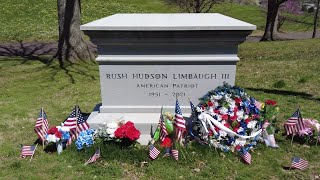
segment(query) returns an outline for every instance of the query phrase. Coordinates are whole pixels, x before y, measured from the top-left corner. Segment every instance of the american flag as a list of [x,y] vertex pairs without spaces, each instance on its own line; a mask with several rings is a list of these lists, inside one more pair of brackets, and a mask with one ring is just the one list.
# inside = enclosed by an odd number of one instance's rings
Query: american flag
[[176,100],[175,113],[175,117],[174,124],[176,128],[176,135],[178,135],[180,131],[180,136],[176,136],[178,140],[179,139],[180,139],[183,132],[186,131],[186,122],[183,117],[181,111],[179,104],[178,99]]
[[194,104],[190,101],[192,100],[189,100],[191,111],[192,115],[195,115],[196,113]]
[[306,169],[308,166],[308,161],[301,159],[303,158],[297,157],[293,157],[292,160],[291,167],[294,168],[302,170]]
[[286,122],[285,121],[284,127],[287,134],[287,135],[291,135],[294,134],[299,131],[305,129],[305,127],[300,113],[300,109],[298,108]]
[[176,160],[180,159],[179,158],[179,154],[178,150],[174,149],[171,150],[172,157]]
[[249,164],[251,164],[251,157],[250,153],[245,150],[245,148],[241,148],[240,152],[240,156],[244,163]]
[[168,134],[165,123],[163,117],[162,113],[161,111],[160,122],[159,120],[160,134],[160,140],[163,141],[166,137]]
[[47,118],[46,114],[43,109],[43,107],[40,111],[39,115],[36,122],[34,129],[38,136],[41,141],[44,141],[45,139],[46,133],[47,135],[48,127],[49,127]]
[[154,146],[152,143],[149,147],[149,157],[153,160],[157,158],[160,153],[160,151],[155,147]]
[[36,146],[29,146],[21,145],[21,153],[20,157],[24,158],[28,156],[33,156],[34,153],[36,149]]
[[98,148],[94,154],[84,165],[87,165],[97,161],[97,159],[99,159],[101,155],[100,154],[100,149]]
[[90,128],[89,124],[84,119],[82,115],[82,113],[79,107],[77,105],[73,110],[69,116],[64,122],[64,127],[68,127],[70,130],[70,139],[69,139],[67,144],[71,144],[72,139],[78,138],[77,137],[80,132],[81,132]]

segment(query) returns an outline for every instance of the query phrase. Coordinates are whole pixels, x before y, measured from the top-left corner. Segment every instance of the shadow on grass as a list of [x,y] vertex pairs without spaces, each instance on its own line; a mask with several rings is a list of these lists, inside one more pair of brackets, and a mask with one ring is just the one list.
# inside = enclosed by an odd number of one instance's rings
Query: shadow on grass
[[[20,41],[20,42],[0,44],[0,56],[9,57],[22,57],[18,59],[20,63],[23,64],[27,63],[29,61],[38,61],[46,65],[48,64],[48,61],[52,59],[56,53],[57,49],[57,42],[24,42]],[[90,78],[93,80],[97,80],[94,76],[88,73],[87,73],[86,69],[90,67],[78,64],[76,64],[86,68],[81,69],[75,66],[71,62],[63,67],[59,67],[55,65],[47,66],[53,70],[52,80],[61,70],[69,77],[70,83],[74,84],[77,81],[73,74],[79,74]],[[91,43],[89,48],[93,49],[96,47]],[[12,61],[12,59],[9,60]]]
[[28,61],[39,61],[45,64],[52,55],[56,52],[57,48],[55,43],[50,43],[30,42],[25,42],[19,41],[21,42],[0,44],[0,56],[5,56],[9,57],[12,56],[19,57],[23,58],[22,64],[26,63]]
[[269,89],[255,88],[245,88],[245,89],[253,91],[262,92],[270,94],[273,94],[287,96],[297,96],[301,98],[314,101],[319,101],[320,103],[320,98],[313,97],[313,95],[307,93],[301,92],[296,92],[284,90]]

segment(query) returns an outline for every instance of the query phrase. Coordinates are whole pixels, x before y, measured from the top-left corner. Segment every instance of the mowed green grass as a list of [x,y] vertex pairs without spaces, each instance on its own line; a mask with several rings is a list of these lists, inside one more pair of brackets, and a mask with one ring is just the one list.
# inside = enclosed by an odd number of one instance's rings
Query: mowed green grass
[[[24,41],[56,41],[58,38],[57,11],[56,1],[48,0],[37,1],[35,0],[26,0],[17,2],[13,0],[4,0],[0,2],[0,18],[0,42]],[[165,4],[165,0],[82,0],[82,24],[95,20],[117,13],[177,13],[181,11],[177,6]],[[215,5],[211,12],[217,12],[257,25],[257,30],[254,34],[261,34],[264,29],[266,15],[260,8],[256,6],[240,5],[236,3],[223,3]],[[281,29],[283,31],[300,31],[311,30],[309,25],[286,22]],[[312,18],[296,17],[295,17],[307,22],[312,23]]]
[[[148,151],[146,147],[139,147],[132,149],[123,149],[114,145],[101,145],[102,157],[97,163],[87,166],[82,165],[93,153],[98,144],[91,148],[78,152],[74,145],[67,148],[59,157],[56,153],[50,154],[44,153],[39,146],[31,163],[26,159],[19,159],[19,153],[20,144],[32,144],[36,138],[33,128],[40,108],[44,106],[51,126],[60,124],[70,113],[74,105],[79,105],[84,112],[91,112],[96,103],[100,103],[100,90],[98,70],[98,65],[94,63],[80,63],[67,68],[68,72],[59,69],[57,64],[47,66],[38,61],[24,61],[23,59],[2,57],[0,59],[0,158],[0,179],[47,179],[51,178],[68,179],[117,179],[121,178],[126,179],[233,179],[309,179],[320,173],[319,159],[320,155],[320,147],[313,146],[309,148],[295,142],[292,148],[289,140],[282,136],[283,131],[282,124],[300,105],[303,117],[315,118],[320,120],[320,63],[319,59],[320,47],[315,45],[320,43],[319,39],[312,40],[257,43],[245,43],[240,46],[240,61],[237,65],[237,71],[236,84],[246,89],[248,94],[261,101],[268,99],[276,100],[280,109],[279,121],[281,130],[276,136],[281,149],[271,149],[260,143],[252,153],[253,165],[246,165],[239,161],[237,155],[230,153],[222,153],[211,148],[195,144],[180,150],[180,160],[177,162],[171,159],[160,159],[151,162],[148,158]],[[286,171],[281,167],[290,165],[291,157],[295,155],[299,156],[309,161],[309,168],[304,171]],[[71,78],[75,79],[75,83],[71,83]],[[142,166],[143,161],[149,162]],[[199,168],[199,172],[192,171]]]

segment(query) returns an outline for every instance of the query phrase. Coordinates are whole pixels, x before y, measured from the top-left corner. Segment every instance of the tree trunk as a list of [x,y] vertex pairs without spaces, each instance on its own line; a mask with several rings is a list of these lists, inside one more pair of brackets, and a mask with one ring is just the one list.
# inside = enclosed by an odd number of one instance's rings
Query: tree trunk
[[80,30],[81,20],[80,22],[81,8],[80,0],[57,0],[58,10],[59,37],[57,54],[56,55],[59,61],[60,67],[63,67],[65,62],[69,62],[73,63],[77,60],[94,60],[95,58],[94,54],[89,50],[88,46],[85,42],[83,38],[83,34]]
[[268,0],[268,4],[267,17],[266,21],[265,30],[263,35],[260,41],[273,41],[274,39],[275,27],[276,20],[278,13],[278,11],[280,4],[275,1],[277,0]]
[[317,7],[314,17],[313,27],[313,31],[312,38],[315,38],[316,36],[317,31],[318,19],[319,10],[320,6],[319,8],[320,4],[320,0],[318,0],[317,3]]

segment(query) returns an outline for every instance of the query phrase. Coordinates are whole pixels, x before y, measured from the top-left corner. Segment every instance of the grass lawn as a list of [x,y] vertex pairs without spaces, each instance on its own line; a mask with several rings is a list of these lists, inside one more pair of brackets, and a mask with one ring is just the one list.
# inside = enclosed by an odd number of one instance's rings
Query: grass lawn
[[[0,42],[17,41],[56,41],[58,38],[57,13],[56,1],[48,0],[37,1],[35,0],[26,0],[18,2],[11,0],[0,1],[0,10],[1,14],[0,23]],[[85,23],[95,20],[117,13],[172,13],[181,11],[176,7],[167,5],[164,0],[82,0],[82,22]],[[261,34],[264,29],[265,21],[265,13],[263,13],[259,7],[255,6],[241,5],[234,3],[216,4],[211,12],[217,12],[257,25],[258,30],[254,34]],[[280,30],[285,31],[300,31],[311,30],[309,25],[294,23],[287,21]],[[300,16],[302,17],[296,17],[300,20],[312,23],[312,18]]]
[[[100,90],[98,70],[98,65],[94,63],[80,63],[67,68],[68,72],[63,71],[55,64],[49,67],[37,61],[14,58],[0,57],[0,146],[0,179],[47,179],[51,178],[68,179],[108,179],[115,178],[132,179],[136,178],[145,179],[273,179],[309,179],[320,173],[319,160],[320,156],[320,147],[313,146],[309,148],[296,143],[291,148],[290,141],[281,135],[283,128],[276,136],[281,149],[271,149],[260,143],[252,153],[253,165],[244,165],[236,155],[220,153],[213,149],[195,144],[180,151],[180,159],[177,163],[171,159],[159,159],[150,163],[148,156],[148,150],[144,147],[137,147],[136,149],[122,150],[118,147],[113,145],[102,145],[102,159],[96,163],[88,166],[82,165],[94,152],[94,148],[90,148],[85,151],[77,152],[74,145],[65,150],[61,155],[44,153],[39,146],[32,163],[27,159],[19,159],[19,152],[20,144],[32,144],[36,138],[33,128],[38,114],[39,108],[43,106],[46,111],[51,125],[58,125],[71,111],[74,105],[78,104],[84,112],[91,112],[94,105],[100,101]],[[320,119],[320,63],[319,59],[320,47],[315,45],[320,43],[319,39],[299,41],[254,43],[245,43],[240,46],[240,54],[241,60],[237,66],[236,84],[246,89],[248,93],[259,100],[272,99],[277,101],[281,112],[279,118],[281,125],[296,109],[300,104],[303,117]],[[304,171],[285,171],[281,167],[290,165],[291,157],[297,155],[309,161],[310,167]],[[148,165],[140,166],[142,161],[147,161]],[[75,78],[75,83],[71,84],[71,78]],[[193,172],[198,168],[200,172]]]

